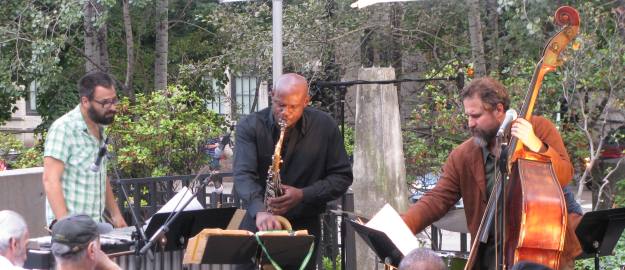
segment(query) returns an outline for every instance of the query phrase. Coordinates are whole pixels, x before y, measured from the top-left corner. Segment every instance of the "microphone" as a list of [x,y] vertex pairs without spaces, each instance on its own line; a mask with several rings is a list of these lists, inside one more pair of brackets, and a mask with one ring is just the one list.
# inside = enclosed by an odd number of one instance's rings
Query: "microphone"
[[497,133],[497,137],[502,137],[505,131],[508,127],[517,117],[517,112],[513,109],[508,109],[506,112],[505,117]]
[[106,156],[107,152],[108,136],[100,147],[98,153],[98,154],[94,162],[90,167],[90,170],[93,172],[97,172],[100,170],[100,166],[102,162],[102,159]]

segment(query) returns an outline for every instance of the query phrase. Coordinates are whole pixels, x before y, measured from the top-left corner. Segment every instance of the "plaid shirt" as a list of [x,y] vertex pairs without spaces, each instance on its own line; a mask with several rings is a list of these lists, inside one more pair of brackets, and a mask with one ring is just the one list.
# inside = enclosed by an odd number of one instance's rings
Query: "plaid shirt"
[[[64,170],[61,180],[65,201],[70,214],[87,214],[97,221],[101,221],[101,215],[105,206],[106,180],[106,158],[103,159],[98,173],[91,171],[90,167],[96,159],[101,143],[93,136],[89,132],[78,105],[78,106],[55,121],[49,129],[45,142],[44,157],[49,156],[64,162]],[[48,201],[46,201],[46,216],[48,224],[55,218]]]

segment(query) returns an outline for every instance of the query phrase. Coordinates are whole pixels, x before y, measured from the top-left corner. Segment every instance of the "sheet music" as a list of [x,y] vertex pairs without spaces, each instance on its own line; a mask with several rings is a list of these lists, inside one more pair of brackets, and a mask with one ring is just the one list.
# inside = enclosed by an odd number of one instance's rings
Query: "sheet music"
[[[161,213],[169,213],[180,210],[188,199],[194,196],[193,192],[192,192],[185,186],[178,191],[174,197],[173,197],[154,214]],[[193,198],[191,202],[187,206],[184,210],[185,211],[199,210],[204,209],[197,199],[198,198]],[[143,228],[145,230],[151,219],[150,217],[146,222]]]
[[387,203],[364,225],[367,227],[384,232],[395,245],[400,250],[404,256],[414,249],[418,248],[419,244],[416,237],[410,230],[395,209]]

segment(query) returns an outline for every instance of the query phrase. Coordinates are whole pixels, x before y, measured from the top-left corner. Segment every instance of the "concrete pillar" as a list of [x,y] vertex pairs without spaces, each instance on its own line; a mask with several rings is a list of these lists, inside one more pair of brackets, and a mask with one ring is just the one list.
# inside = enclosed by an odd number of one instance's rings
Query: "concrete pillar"
[[46,226],[45,213],[45,196],[42,181],[42,177],[43,167],[9,170],[0,172],[0,210],[10,209],[22,215],[28,226],[31,238],[48,235],[44,228]]
[[[374,215],[386,203],[390,203],[400,214],[408,208],[408,188],[406,182],[405,167],[403,151],[400,117],[398,105],[397,88],[393,85],[370,84],[370,85],[357,85],[356,99],[355,134],[354,163],[353,167],[354,181],[352,187],[354,191],[355,211],[367,217]],[[376,255],[358,237],[357,242],[357,253],[358,269],[375,269]],[[361,68],[358,75],[359,80],[395,80],[395,73],[393,68],[377,68]]]
[[269,105],[269,94],[268,85],[267,81],[261,81],[258,91],[258,109],[261,110],[268,107]]

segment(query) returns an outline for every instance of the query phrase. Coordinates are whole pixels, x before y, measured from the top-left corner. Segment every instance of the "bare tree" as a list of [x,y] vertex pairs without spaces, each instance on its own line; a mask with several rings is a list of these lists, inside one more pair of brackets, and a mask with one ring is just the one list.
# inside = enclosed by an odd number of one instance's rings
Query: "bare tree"
[[486,75],[486,69],[484,51],[484,43],[482,33],[482,28],[480,18],[480,10],[479,0],[466,0],[468,8],[468,17],[471,46],[473,61],[476,77],[481,77]]
[[167,73],[168,51],[168,0],[157,0],[157,6],[156,13],[158,17],[156,26],[155,63],[155,90],[163,90],[167,88]]
[[[580,199],[584,186],[591,181],[593,185],[593,201],[595,208],[612,207],[604,203],[612,200],[615,184],[611,177],[622,164],[621,160],[611,160],[607,162],[601,159],[601,154],[604,148],[604,144],[611,131],[618,127],[613,124],[614,121],[625,117],[622,112],[625,105],[625,96],[622,90],[625,85],[625,77],[622,76],[625,72],[622,56],[625,52],[625,45],[618,31],[613,31],[608,29],[617,29],[619,21],[618,15],[612,18],[608,15],[594,14],[597,21],[588,25],[582,32],[593,34],[581,37],[581,47],[570,59],[564,70],[563,91],[565,100],[571,105],[569,115],[574,118],[577,130],[585,137],[588,148],[586,165],[581,175],[577,180],[578,184],[577,199]],[[614,24],[614,28],[606,28],[605,24]]]

